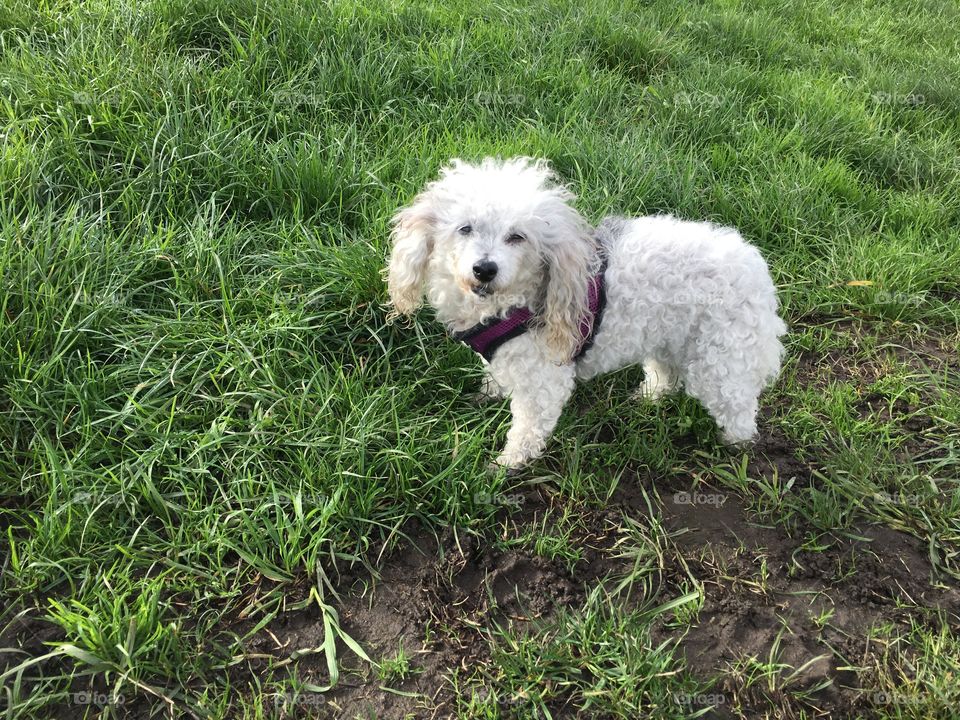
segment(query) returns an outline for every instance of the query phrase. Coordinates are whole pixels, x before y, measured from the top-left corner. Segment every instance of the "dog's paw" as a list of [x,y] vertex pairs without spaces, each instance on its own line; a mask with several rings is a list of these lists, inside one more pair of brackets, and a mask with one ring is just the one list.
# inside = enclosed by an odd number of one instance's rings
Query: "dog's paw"
[[634,394],[634,398],[640,400],[649,400],[655,402],[677,389],[677,376],[663,365],[648,360],[644,365],[644,380],[640,386]]
[[647,401],[656,403],[675,389],[675,386],[655,381],[644,380],[633,394],[633,399],[637,401]]
[[503,472],[507,478],[512,478],[517,476],[523,472],[523,467],[521,466],[511,467],[500,464],[496,461],[491,461],[486,467],[488,473],[495,475]]
[[488,467],[497,471],[505,470],[509,477],[518,473],[528,464],[530,458],[519,453],[507,452],[502,452]]
[[757,438],[756,431],[752,434],[732,433],[724,429],[721,435],[723,443],[730,448],[737,450],[748,450],[755,446],[757,442]]
[[497,383],[488,375],[482,379],[479,391],[471,397],[478,404],[488,403],[501,400],[505,398],[506,394],[502,387]]

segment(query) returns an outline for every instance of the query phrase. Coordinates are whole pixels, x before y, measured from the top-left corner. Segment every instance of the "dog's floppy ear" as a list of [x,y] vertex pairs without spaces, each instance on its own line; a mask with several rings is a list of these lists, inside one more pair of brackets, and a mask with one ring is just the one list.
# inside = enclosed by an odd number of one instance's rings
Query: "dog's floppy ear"
[[388,291],[395,315],[411,315],[421,304],[428,260],[433,249],[433,229],[435,221],[432,192],[428,188],[417,196],[411,205],[398,211],[392,219],[392,248],[388,268]]
[[548,276],[543,302],[542,321],[548,345],[558,362],[568,362],[582,342],[580,322],[589,311],[588,286],[591,275],[591,267],[596,251],[596,244],[584,219],[566,202],[574,196],[563,188],[553,190],[555,195],[543,217],[546,228],[543,250]]

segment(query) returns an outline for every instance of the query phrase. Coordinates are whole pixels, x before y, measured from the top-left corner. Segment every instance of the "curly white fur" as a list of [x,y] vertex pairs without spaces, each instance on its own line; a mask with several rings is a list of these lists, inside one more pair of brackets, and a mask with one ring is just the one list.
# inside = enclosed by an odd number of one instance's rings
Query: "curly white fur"
[[[630,219],[608,218],[593,230],[571,205],[574,195],[555,180],[547,162],[521,158],[503,161],[488,158],[475,166],[456,159],[406,207],[393,217],[393,246],[388,269],[388,289],[396,314],[411,315],[425,296],[450,332],[462,331],[522,304],[535,312],[532,330],[501,345],[489,365],[482,392],[493,397],[510,396],[513,420],[497,464],[514,468],[540,457],[577,380],[631,365],[643,362],[645,378],[641,393],[654,398],[682,384],[688,394],[700,400],[718,423],[728,444],[747,441],[755,437],[758,398],[763,388],[778,374],[783,350],[779,338],[787,329],[778,315],[775,289],[762,255],[731,228],[661,216]],[[574,363],[570,359],[581,342],[579,320],[588,311],[587,284],[600,265],[599,246],[609,259],[605,277],[607,304],[592,347]],[[477,274],[478,262],[497,266],[493,280]]]

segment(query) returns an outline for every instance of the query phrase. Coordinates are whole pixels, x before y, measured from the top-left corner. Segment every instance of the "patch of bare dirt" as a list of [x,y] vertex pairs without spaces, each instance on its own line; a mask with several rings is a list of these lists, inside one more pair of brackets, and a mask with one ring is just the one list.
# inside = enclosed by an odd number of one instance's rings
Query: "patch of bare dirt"
[[[960,591],[936,584],[924,547],[910,536],[877,525],[863,528],[857,539],[838,540],[826,548],[805,548],[802,533],[789,537],[781,529],[759,526],[734,495],[721,493],[723,504],[673,503],[661,487],[663,523],[672,535],[676,553],[665,576],[664,599],[675,596],[686,579],[682,563],[704,586],[705,600],[696,622],[679,643],[689,671],[702,680],[723,676],[715,690],[750,715],[780,704],[783,717],[794,717],[802,710],[825,718],[863,705],[857,674],[847,668],[867,665],[873,651],[867,641],[868,629],[890,622],[907,628],[909,620],[926,617],[924,608],[942,609],[953,622],[960,622]],[[454,691],[445,677],[456,668],[469,671],[490,659],[484,628],[509,619],[520,623],[551,618],[560,608],[580,608],[588,585],[627,569],[609,553],[624,514],[643,521],[650,515],[641,491],[651,478],[625,480],[607,508],[593,512],[587,524],[591,532],[576,539],[587,550],[572,574],[564,563],[542,559],[527,549],[498,550],[469,536],[447,532],[438,538],[418,528],[407,528],[410,541],[382,559],[381,578],[371,585],[344,578],[339,609],[344,629],[376,660],[394,657],[402,646],[413,672],[405,679],[383,681],[361,663],[310,714],[293,717],[344,718],[454,718]],[[281,616],[251,640],[246,651],[280,654],[323,643],[323,626],[315,611],[302,611]],[[765,663],[772,659],[785,667],[772,686],[748,687],[742,678],[752,658]],[[519,532],[549,509],[551,501],[531,492],[508,524]],[[300,659],[298,675],[319,683],[327,676],[322,654]],[[676,639],[678,631],[662,623],[654,640]],[[735,716],[721,705],[712,717]],[[796,699],[804,691],[811,693],[806,701]]]
[[[489,659],[489,649],[483,630],[509,620],[523,624],[550,618],[560,608],[580,608],[588,585],[623,568],[608,552],[615,541],[618,514],[604,509],[590,511],[589,532],[581,532],[575,540],[583,555],[574,575],[564,562],[539,557],[528,548],[500,549],[466,534],[449,531],[437,538],[421,527],[406,527],[407,542],[382,559],[379,579],[372,582],[365,576],[343,579],[338,608],[343,629],[360,644],[374,660],[395,658],[400,650],[411,660],[409,677],[384,680],[358,662],[355,673],[342,676],[340,684],[309,711],[317,718],[454,718],[454,692],[446,676],[457,667],[468,672]],[[281,616],[250,640],[244,650],[249,654],[289,654],[293,649],[319,647],[325,635],[321,619],[314,610],[305,610]],[[512,496],[519,511],[504,520],[511,536],[540,521],[553,502],[535,490]],[[326,677],[325,660],[318,653],[299,660],[298,675],[320,685]],[[341,657],[350,658],[347,649],[341,645]]]
[[[702,678],[724,675],[718,690],[759,713],[781,699],[789,710],[798,691],[810,691],[827,682],[829,686],[812,694],[807,710],[827,717],[858,705],[864,690],[858,687],[856,674],[844,668],[865,666],[872,650],[867,639],[867,630],[890,622],[906,628],[911,618],[925,616],[924,608],[942,608],[960,629],[960,594],[955,587],[936,586],[926,550],[918,539],[882,526],[863,528],[858,539],[837,540],[829,548],[812,550],[778,530],[756,525],[735,496],[715,493],[726,500],[720,505],[665,504],[662,519],[675,534],[677,548],[689,567],[704,584],[706,596],[697,624],[681,643],[690,671]],[[749,658],[788,665],[770,691],[746,694],[735,669],[749,667]]]
[[[960,336],[915,335],[908,332],[906,327],[885,327],[882,332],[859,321],[843,320],[828,325],[830,332],[841,337],[838,347],[822,353],[804,349],[796,354],[796,370],[798,378],[806,385],[824,386],[831,381],[850,382],[866,388],[888,374],[892,368],[891,361],[909,368],[917,374],[938,376],[948,374],[960,377]],[[885,339],[877,346],[876,338],[878,334]],[[872,348],[868,353],[861,352],[866,345]]]

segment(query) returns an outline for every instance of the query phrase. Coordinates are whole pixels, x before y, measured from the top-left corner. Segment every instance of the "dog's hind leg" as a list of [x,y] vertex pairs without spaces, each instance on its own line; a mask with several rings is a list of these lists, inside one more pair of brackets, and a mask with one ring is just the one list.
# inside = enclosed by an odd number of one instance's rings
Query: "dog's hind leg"
[[722,439],[726,445],[740,445],[752,441],[756,436],[757,432],[756,417],[758,409],[758,402],[759,388],[754,395],[749,392],[739,401],[727,403],[720,407],[708,408],[722,430]]
[[676,389],[678,381],[678,375],[669,365],[649,357],[643,364],[644,379],[634,396],[639,399],[657,400]]
[[698,360],[688,366],[684,375],[684,384],[687,393],[701,402],[712,416],[722,430],[723,441],[731,446],[753,440],[757,433],[756,418],[758,410],[758,399],[764,385],[745,357],[727,356],[724,363],[718,363],[715,357]]

